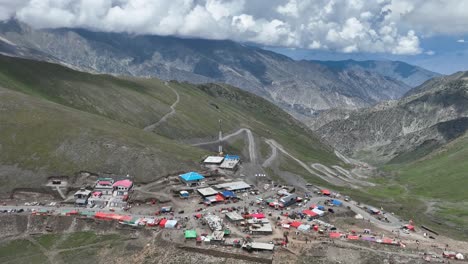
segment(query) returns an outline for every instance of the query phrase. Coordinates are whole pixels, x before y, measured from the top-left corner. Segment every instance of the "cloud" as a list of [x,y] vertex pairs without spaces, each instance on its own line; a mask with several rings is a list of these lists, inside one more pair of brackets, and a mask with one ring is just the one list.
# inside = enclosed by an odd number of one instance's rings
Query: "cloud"
[[373,1],[353,0],[202,0],[22,0],[0,0],[0,21],[12,16],[37,28],[80,27],[95,30],[141,34],[173,35],[214,39],[231,39],[236,41],[253,42],[265,45],[319,49],[324,49],[343,52],[377,52],[397,54],[417,54],[423,52],[419,45],[421,36],[442,33],[446,34],[468,32],[468,23],[466,13],[468,1],[445,0],[443,4],[438,0],[379,0]]
[[459,43],[465,43],[465,40],[464,39],[460,39],[456,41]]
[[429,50],[425,52],[425,54],[430,56],[435,55],[435,52],[431,50]]

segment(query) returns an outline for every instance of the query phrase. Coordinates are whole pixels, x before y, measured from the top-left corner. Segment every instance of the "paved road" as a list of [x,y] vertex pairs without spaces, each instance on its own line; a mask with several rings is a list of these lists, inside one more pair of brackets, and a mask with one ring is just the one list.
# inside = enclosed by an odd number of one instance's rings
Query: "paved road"
[[176,101],[170,106],[171,110],[171,111],[164,115],[159,121],[144,128],[145,131],[151,131],[155,128],[159,126],[160,124],[164,122],[170,117],[176,113],[176,109],[175,108],[179,102],[180,100],[180,96],[178,92],[171,86],[166,82],[165,81],[165,85],[168,87],[175,93],[176,97]]

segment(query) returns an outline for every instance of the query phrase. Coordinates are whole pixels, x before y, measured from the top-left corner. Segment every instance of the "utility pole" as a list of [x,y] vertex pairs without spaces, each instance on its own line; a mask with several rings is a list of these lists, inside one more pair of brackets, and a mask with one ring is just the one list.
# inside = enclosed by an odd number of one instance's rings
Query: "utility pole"
[[218,151],[220,155],[223,151],[222,144],[222,121],[223,120],[219,119],[219,144]]

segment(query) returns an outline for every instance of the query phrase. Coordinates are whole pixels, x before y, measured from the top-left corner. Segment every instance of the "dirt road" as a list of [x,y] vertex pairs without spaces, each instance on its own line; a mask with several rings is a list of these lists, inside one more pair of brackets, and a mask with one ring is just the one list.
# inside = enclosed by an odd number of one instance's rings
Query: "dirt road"
[[178,92],[166,82],[165,81],[165,85],[168,87],[175,93],[176,97],[176,101],[170,106],[171,110],[171,111],[164,115],[159,121],[144,128],[145,131],[152,131],[162,123],[164,122],[170,117],[176,113],[176,109],[175,109],[180,100],[180,96]]

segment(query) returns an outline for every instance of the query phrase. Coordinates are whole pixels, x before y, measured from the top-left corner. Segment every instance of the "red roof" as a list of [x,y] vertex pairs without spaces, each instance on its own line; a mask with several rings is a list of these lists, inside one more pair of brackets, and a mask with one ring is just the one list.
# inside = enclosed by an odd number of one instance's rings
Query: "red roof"
[[325,189],[321,190],[321,193],[325,195],[330,195],[331,194],[329,190]]
[[406,228],[412,231],[416,230],[414,229],[416,228],[412,225],[408,225],[410,224],[404,226],[406,227]]
[[349,235],[348,234],[347,239],[352,240],[358,240],[359,238],[359,236],[353,235]]
[[96,218],[106,218],[107,216],[107,214],[103,212],[97,212],[95,215]]
[[128,216],[122,216],[120,220],[124,221],[128,221],[132,220],[132,216],[126,215]]
[[329,237],[332,238],[340,238],[341,236],[341,234],[336,232],[331,232],[330,234],[329,232]]
[[290,226],[297,228],[301,225],[302,225],[302,223],[298,221],[294,221],[290,223]]
[[310,210],[303,210],[303,213],[309,216],[312,216],[313,217],[318,215],[314,212]]
[[225,200],[223,196],[220,194],[216,194],[215,199],[216,197],[216,201],[224,201]]
[[106,185],[110,185],[109,186],[113,184],[109,181],[99,181],[98,184],[100,185],[104,185],[102,186]]
[[118,186],[126,188],[130,188],[133,184],[133,182],[127,179],[123,180],[121,180],[114,183],[113,186],[114,187],[118,187]]
[[257,213],[249,215],[253,218],[260,219],[266,218],[265,217],[265,215],[261,213]]
[[159,222],[159,226],[164,227],[167,221],[167,219],[163,219]]

